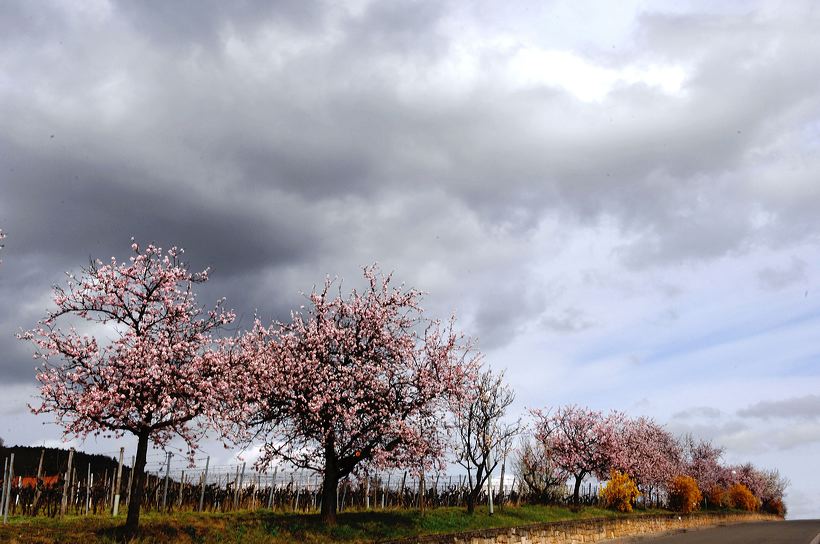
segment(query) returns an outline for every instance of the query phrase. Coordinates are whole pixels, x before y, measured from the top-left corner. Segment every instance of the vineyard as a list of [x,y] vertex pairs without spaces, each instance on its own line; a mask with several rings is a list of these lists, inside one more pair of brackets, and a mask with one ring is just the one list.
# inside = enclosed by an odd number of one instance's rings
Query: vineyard
[[[254,472],[247,464],[211,465],[209,457],[198,459],[195,467],[189,467],[186,460],[176,460],[171,456],[157,454],[149,458],[146,483],[141,505],[145,512],[223,512],[264,509],[288,512],[319,512],[321,505],[321,477],[305,471],[274,470],[268,473]],[[131,466],[124,464],[120,467],[117,458],[54,449],[40,450],[36,470],[33,463],[35,448],[6,448],[2,503],[10,516],[98,515],[122,510],[127,506],[133,486]],[[413,509],[464,506],[469,489],[465,475],[437,473],[423,476],[404,471],[394,471],[343,479],[338,488],[339,511]],[[494,480],[492,490],[493,505],[518,504],[532,500],[526,487],[517,476]],[[10,453],[23,454],[26,461],[9,479],[8,468]],[[584,486],[582,500],[585,505],[597,503],[597,487],[589,483]],[[561,503],[571,500],[572,490],[567,486]],[[486,488],[479,497],[481,503],[490,503]]]

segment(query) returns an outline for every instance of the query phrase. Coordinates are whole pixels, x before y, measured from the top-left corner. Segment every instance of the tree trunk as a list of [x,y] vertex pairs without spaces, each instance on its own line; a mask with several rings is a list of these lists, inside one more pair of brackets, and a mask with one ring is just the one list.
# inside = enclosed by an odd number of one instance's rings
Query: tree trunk
[[476,474],[475,485],[473,486],[472,478],[470,478],[470,489],[469,489],[466,497],[467,507],[467,514],[473,514],[480,494],[483,487],[485,478],[484,477],[483,465],[481,465],[476,468]]
[[339,480],[335,449],[332,443],[325,446],[325,468],[323,478],[321,512],[321,519],[324,524],[328,526],[332,526],[336,525],[337,502],[337,492]]
[[584,475],[585,474],[575,475],[575,481],[573,497],[573,505],[578,506],[580,502],[580,490]]
[[136,457],[133,469],[133,486],[130,491],[128,499],[128,509],[125,530],[126,534],[131,535],[136,534],[139,525],[140,507],[145,488],[145,469],[147,454],[148,443],[150,431],[144,430],[139,433]]
[[474,514],[475,508],[477,501],[478,493],[474,490],[470,490],[466,497],[467,509],[467,514],[471,515]]

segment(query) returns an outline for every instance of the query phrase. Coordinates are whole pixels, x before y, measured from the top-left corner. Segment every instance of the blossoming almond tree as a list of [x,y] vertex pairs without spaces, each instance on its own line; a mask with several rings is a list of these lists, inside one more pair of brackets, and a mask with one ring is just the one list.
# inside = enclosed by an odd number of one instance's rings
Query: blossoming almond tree
[[315,290],[309,297],[311,305],[307,315],[293,314],[291,323],[264,327],[259,322],[243,341],[249,363],[244,372],[259,387],[254,397],[234,406],[233,420],[254,436],[267,438],[258,465],[263,467],[276,458],[323,474],[321,517],[326,524],[336,523],[338,481],[363,466],[424,468],[440,462],[446,441],[441,424],[450,401],[462,395],[477,363],[476,358],[451,323],[447,326],[424,318],[420,303],[421,292],[392,287],[390,276],[383,277],[374,266],[363,269],[369,287],[363,292],[353,291],[348,297],[331,293],[333,282],[327,279],[322,290]]
[[[140,504],[145,485],[144,471],[149,441],[163,447],[173,436],[179,436],[187,443],[191,457],[201,430],[201,416],[213,415],[214,400],[231,395],[234,388],[229,382],[231,358],[227,350],[229,341],[215,341],[210,333],[234,319],[234,313],[223,309],[221,300],[209,311],[197,305],[193,286],[208,279],[208,271],[192,273],[179,261],[183,251],[174,247],[164,253],[161,248],[149,244],[143,251],[135,242],[131,247],[134,254],[127,262],[92,261],[79,277],[68,275],[67,286],[53,288],[56,307],[33,329],[18,336],[36,345],[35,359],[42,361],[37,376],[40,386],[41,405],[31,408],[35,413],[52,412],[67,434],[84,438],[90,434],[111,436],[131,433],[138,438],[132,493],[129,501],[126,532],[134,532],[138,527]],[[108,326],[110,337],[106,342],[80,333],[71,325],[72,317]]]
[[780,476],[778,470],[765,470],[759,469],[752,464],[747,462],[741,465],[727,467],[727,471],[731,476],[730,482],[734,484],[738,483],[743,485],[750,490],[752,494],[764,503],[774,500],[778,500],[782,501],[785,490],[788,485],[788,480]]
[[683,467],[683,473],[694,478],[699,488],[707,491],[717,486],[726,485],[731,478],[730,470],[720,464],[720,460],[723,454],[723,448],[715,446],[709,441],[696,439],[691,435],[686,435],[681,438],[681,443]]
[[626,419],[617,434],[617,452],[614,466],[618,469],[626,473],[636,481],[638,487],[645,497],[651,497],[653,492],[664,486],[682,471],[682,453],[681,446],[674,436],[662,426],[650,418],[639,417],[634,419]]
[[536,439],[544,444],[551,453],[556,466],[574,477],[573,504],[578,505],[580,501],[580,488],[584,478],[590,474],[602,479],[606,478],[617,459],[618,449],[617,432],[622,427],[625,417],[617,411],[605,416],[601,412],[575,406],[560,407],[553,413],[534,410]]

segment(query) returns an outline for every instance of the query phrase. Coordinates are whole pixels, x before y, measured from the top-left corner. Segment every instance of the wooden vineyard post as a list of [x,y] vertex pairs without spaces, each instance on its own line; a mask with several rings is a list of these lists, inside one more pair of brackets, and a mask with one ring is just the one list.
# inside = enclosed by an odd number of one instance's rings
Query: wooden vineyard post
[[136,457],[132,456],[132,462],[130,466],[129,473],[128,485],[126,491],[127,503],[131,501],[132,486],[134,470],[135,462],[135,458]]
[[77,470],[75,465],[72,470],[72,491],[70,499],[70,503],[74,508],[76,514],[77,506],[77,502],[79,498],[80,484],[79,479],[77,476]]
[[74,447],[69,450],[68,464],[66,472],[65,479],[63,487],[63,492],[60,510],[60,517],[64,516],[66,511],[68,501],[68,497],[70,492],[70,482],[72,470],[72,466],[74,451]]
[[419,493],[419,499],[418,503],[420,511],[423,514],[425,510],[425,475],[423,467],[420,474],[418,491]]
[[268,506],[267,504],[268,509],[272,509],[275,486],[276,478],[278,467],[275,466],[271,482],[270,493],[268,499]]
[[4,465],[2,481],[2,485],[0,488],[0,516],[1,518],[5,508],[6,490],[8,478],[8,473],[7,475],[8,467],[8,457],[4,461]]
[[177,508],[181,510],[185,485],[185,470],[182,470],[181,477],[180,475],[179,491],[177,499]]
[[121,496],[120,497],[121,480],[124,456],[124,447],[120,448],[118,468],[116,475],[115,484],[115,489],[113,509],[113,517],[117,517],[118,513],[120,500]]
[[[41,486],[38,485],[36,489],[34,498],[33,503],[33,512],[35,516],[38,510],[40,497],[41,499],[42,491]],[[37,474],[37,479],[38,483],[42,476],[43,465],[45,450],[43,447],[39,460]]]
[[383,485],[381,506],[382,510],[384,510],[386,505],[386,495],[389,491],[389,487],[391,474],[389,472],[388,475],[387,482],[385,486],[384,487]]
[[162,502],[162,509],[163,513],[166,509],[169,480],[169,474],[170,468],[171,452],[166,452],[166,465],[164,482],[164,486]]
[[88,515],[90,507],[90,490],[92,482],[91,465],[89,462],[87,469],[86,487],[85,508],[85,515]]
[[399,506],[403,507],[404,505],[404,493],[405,485],[406,481],[407,471],[404,471],[402,481],[400,488],[398,500],[399,502]]
[[237,503],[235,507],[237,508],[241,507],[242,495],[242,490],[244,479],[246,464],[247,463],[243,462],[237,488]]
[[6,525],[8,518],[8,512],[10,500],[11,488],[11,483],[13,476],[13,467],[15,454],[11,452],[7,473],[5,474],[6,478],[3,482],[3,486],[4,488],[2,505],[3,515],[3,524]]
[[208,472],[210,456],[206,457],[206,465],[202,476],[200,497],[198,510],[201,512],[203,510],[204,502],[205,488],[206,488]]
[[296,483],[296,493],[293,508],[294,511],[298,511],[300,495],[302,482],[302,478],[301,473],[298,480]]
[[440,476],[440,472],[437,472],[433,490],[434,490],[434,497],[436,502],[435,502],[434,506],[439,506],[439,488]]
[[366,478],[365,487],[365,509],[368,510],[370,509],[370,494],[369,496],[370,488],[370,477],[369,473],[364,477]]
[[[237,495],[239,476],[239,472],[240,468],[237,464],[236,473],[234,479],[233,503],[232,506],[233,510],[236,510],[236,506],[238,498]],[[227,475],[226,478],[226,489],[228,484],[227,481]]]

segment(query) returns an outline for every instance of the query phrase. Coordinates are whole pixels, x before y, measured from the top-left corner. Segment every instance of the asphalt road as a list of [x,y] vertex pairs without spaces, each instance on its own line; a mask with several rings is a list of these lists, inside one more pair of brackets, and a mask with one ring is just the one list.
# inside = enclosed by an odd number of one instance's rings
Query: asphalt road
[[820,520],[794,520],[796,521],[747,523],[692,531],[653,538],[641,539],[640,543],[665,544],[820,544]]

